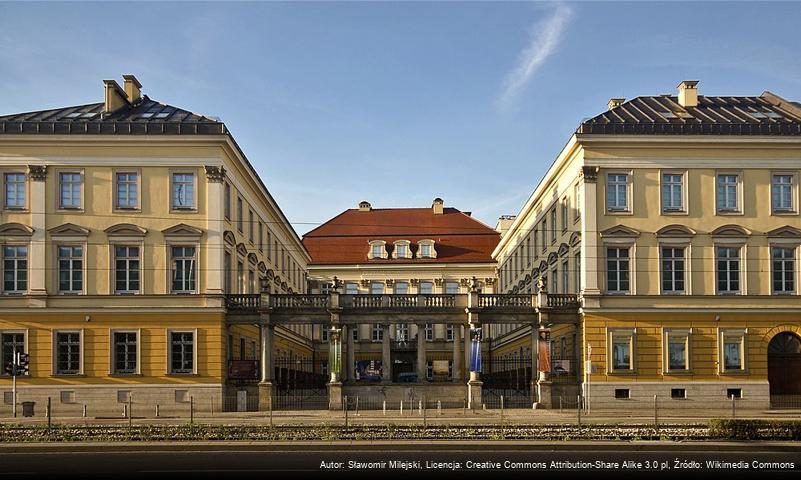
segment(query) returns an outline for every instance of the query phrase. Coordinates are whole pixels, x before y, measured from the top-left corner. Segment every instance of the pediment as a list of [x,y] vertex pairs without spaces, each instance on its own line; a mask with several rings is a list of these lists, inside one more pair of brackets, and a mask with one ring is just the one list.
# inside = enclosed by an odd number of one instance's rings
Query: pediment
[[553,264],[557,262],[558,258],[558,257],[557,253],[553,252],[548,256],[548,264]]
[[658,236],[674,236],[681,237],[692,236],[696,234],[696,231],[684,225],[676,224],[672,224],[663,227],[656,232]]
[[225,243],[232,247],[236,245],[236,239],[234,234],[230,231],[225,231],[223,234],[223,238]]
[[8,223],[0,225],[0,236],[9,236],[30,237],[34,230],[30,227],[26,225],[19,223]]
[[600,232],[601,237],[633,238],[640,236],[640,231],[623,225],[618,225],[607,229]]
[[52,235],[67,236],[89,236],[90,230],[80,226],[71,223],[67,223],[62,225],[49,229],[49,233]]
[[203,234],[203,230],[196,227],[181,223],[163,230],[162,232],[165,236],[186,237],[199,237]]
[[265,273],[265,274],[268,279],[272,279],[274,276],[274,271],[271,269],[267,269]]
[[580,244],[581,240],[581,234],[578,232],[573,232],[570,238],[568,243],[572,246],[576,246]]
[[539,269],[540,272],[547,272],[548,266],[548,262],[547,262],[544,260],[540,262]]
[[563,256],[567,254],[568,253],[570,249],[567,243],[562,243],[559,248],[558,250],[558,254],[559,256]]
[[531,278],[536,278],[539,276],[540,270],[538,267],[533,269],[532,270],[530,274],[533,277]]
[[258,259],[255,253],[249,253],[247,256],[249,263],[254,266],[258,264]]
[[801,230],[791,226],[787,225],[770,231],[767,233],[768,237],[779,238],[797,238],[801,237]]
[[527,274],[525,278],[524,279],[525,284],[527,285],[531,283],[532,278],[530,274]]
[[739,225],[731,224],[727,224],[729,225],[724,225],[717,228],[710,233],[714,236],[729,237],[738,237],[749,236],[751,235],[751,231]]
[[518,288],[522,290],[524,288],[525,284],[523,280],[520,280],[518,283]]
[[241,243],[236,246],[237,253],[242,256],[247,256],[248,252],[247,248],[244,243]]
[[258,269],[261,274],[264,274],[267,270],[266,264],[263,262],[259,262],[257,266]]
[[108,236],[136,236],[141,237],[146,236],[147,230],[143,228],[133,224],[127,223],[122,223],[111,226],[104,230]]

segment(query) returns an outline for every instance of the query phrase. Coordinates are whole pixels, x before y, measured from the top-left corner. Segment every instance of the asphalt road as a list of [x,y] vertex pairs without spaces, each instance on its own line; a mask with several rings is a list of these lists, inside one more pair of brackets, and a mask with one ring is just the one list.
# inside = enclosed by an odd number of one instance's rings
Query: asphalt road
[[719,446],[667,443],[608,443],[522,444],[491,442],[478,442],[463,444],[311,444],[277,445],[239,444],[193,445],[108,445],[95,447],[85,444],[72,448],[68,446],[46,446],[41,449],[29,446],[4,446],[0,448],[0,476],[20,478],[36,475],[83,476],[143,477],[167,473],[172,477],[218,476],[224,472],[243,473],[286,471],[383,475],[394,474],[430,475],[499,472],[506,474],[539,471],[573,471],[600,470],[637,473],[662,471],[679,474],[713,470],[726,474],[769,470],[798,476],[801,471],[801,444],[738,444]]

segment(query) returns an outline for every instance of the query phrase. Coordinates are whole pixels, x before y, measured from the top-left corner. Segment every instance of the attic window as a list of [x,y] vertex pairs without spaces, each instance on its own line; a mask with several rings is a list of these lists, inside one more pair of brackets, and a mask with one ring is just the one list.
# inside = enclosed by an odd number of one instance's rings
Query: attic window
[[678,118],[678,116],[674,113],[670,111],[666,112],[662,112],[660,113],[663,117],[668,118]]
[[436,258],[436,251],[434,247],[434,241],[429,239],[418,241],[418,249],[417,258]]
[[78,118],[82,116],[83,114],[83,112],[73,112],[66,115],[66,118]]
[[768,118],[766,114],[764,112],[760,112],[756,111],[754,112],[749,112],[749,114],[755,118],[760,118],[760,119],[764,118]]
[[154,113],[155,112],[145,112],[138,115],[138,118],[142,118],[145,119],[153,117]]
[[410,243],[408,240],[399,240],[394,242],[394,248],[392,254],[393,258],[400,259],[407,259],[411,258]]
[[783,118],[783,116],[777,112],[770,111],[772,112],[766,112],[767,117],[776,119]]
[[387,252],[385,248],[386,242],[379,240],[374,240],[369,242],[370,248],[368,252],[368,259],[387,259]]

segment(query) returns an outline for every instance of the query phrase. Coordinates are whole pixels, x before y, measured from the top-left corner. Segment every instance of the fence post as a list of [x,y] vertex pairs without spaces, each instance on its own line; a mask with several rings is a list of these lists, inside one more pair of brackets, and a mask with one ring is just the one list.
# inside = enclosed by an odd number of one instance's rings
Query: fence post
[[128,421],[129,429],[132,425],[132,394],[129,393],[128,398]]
[[270,426],[272,429],[273,425],[273,411],[272,398],[269,404],[269,412]]
[[194,422],[194,405],[193,396],[190,396],[190,424],[191,426]]
[[344,398],[344,427],[346,431],[348,427],[348,397],[347,394]]
[[503,437],[504,431],[504,397],[502,394],[500,397],[500,412],[501,430],[501,434]]
[[51,427],[51,416],[52,418],[51,411],[51,397],[48,397],[46,410],[47,422],[48,429],[52,428]]
[[[577,418],[579,431],[581,431],[581,408],[577,408]],[[577,395],[577,405],[580,405],[581,401],[581,395]]]
[[386,400],[383,400],[382,404],[382,408],[383,416],[386,416]]
[[83,406],[83,417],[86,418],[87,416],[87,406],[85,403]]
[[732,418],[733,420],[736,416],[736,406],[735,395],[733,394],[731,395],[732,411]]
[[422,415],[423,413],[423,401],[422,399],[418,401],[418,415]]
[[159,404],[156,404],[155,407],[155,416],[158,418],[160,415],[160,409]]
[[425,397],[423,397],[422,403],[422,407],[423,423],[424,429],[427,428],[427,411],[425,401]]
[[657,436],[658,434],[659,427],[658,420],[658,395],[654,393],[654,425]]
[[356,397],[355,408],[355,415],[358,416],[359,414],[359,396]]
[[400,415],[402,418],[403,412],[403,400],[401,400],[400,403]]
[[439,399],[437,402],[437,409],[438,415],[442,416],[442,409],[441,402]]

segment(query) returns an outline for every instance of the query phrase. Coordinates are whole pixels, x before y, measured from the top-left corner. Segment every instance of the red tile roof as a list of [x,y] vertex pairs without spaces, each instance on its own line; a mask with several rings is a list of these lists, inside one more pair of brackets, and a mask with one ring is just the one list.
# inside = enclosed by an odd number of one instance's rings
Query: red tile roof
[[[494,262],[491,254],[501,237],[497,231],[455,208],[445,208],[443,214],[434,214],[432,208],[398,208],[394,209],[373,209],[369,211],[349,209],[303,236],[303,243],[312,258],[311,265],[336,265],[366,263],[400,264],[447,263],[477,263]],[[369,241],[382,240],[387,243],[387,250],[391,254],[393,241],[406,239],[412,243],[411,251],[416,254],[417,248],[416,242],[425,239],[435,240],[436,259],[368,259]]]

